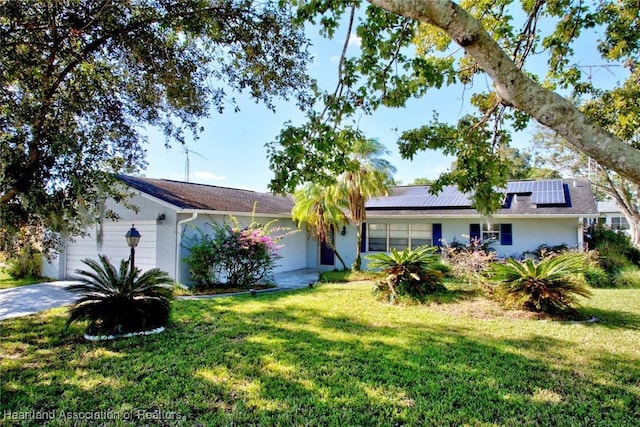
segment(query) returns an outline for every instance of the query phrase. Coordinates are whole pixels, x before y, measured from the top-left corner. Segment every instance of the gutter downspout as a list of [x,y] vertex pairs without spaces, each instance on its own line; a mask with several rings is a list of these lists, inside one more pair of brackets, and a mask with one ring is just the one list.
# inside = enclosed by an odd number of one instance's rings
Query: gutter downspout
[[198,216],[198,212],[193,212],[191,217],[178,221],[176,227],[176,237],[177,235],[176,244],[176,252],[175,275],[175,280],[179,285],[180,278],[179,273],[180,275],[180,254],[182,231],[182,225],[195,220]]

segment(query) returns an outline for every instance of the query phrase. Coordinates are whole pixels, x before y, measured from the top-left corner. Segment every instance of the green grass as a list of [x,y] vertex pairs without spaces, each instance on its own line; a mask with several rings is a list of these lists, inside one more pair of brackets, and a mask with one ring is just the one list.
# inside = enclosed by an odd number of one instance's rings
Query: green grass
[[601,318],[595,323],[543,322],[503,311],[474,293],[456,290],[457,298],[421,306],[388,306],[373,301],[371,283],[324,284],[294,292],[194,301],[175,301],[172,325],[162,334],[97,343],[83,341],[81,324],[62,334],[67,312],[58,309],[27,318],[4,320],[0,326],[1,399],[5,425],[20,424],[5,415],[31,411],[53,411],[57,418],[48,425],[73,425],[59,414],[85,416],[90,412],[110,418],[109,425],[275,425],[282,426],[351,425],[594,426],[636,426],[640,413],[640,289],[597,289],[581,310]]
[[382,277],[383,273],[375,273],[364,271],[340,270],[332,270],[330,271],[322,271],[320,274],[319,281],[323,283],[342,283],[362,281],[369,280],[373,280],[379,277]]
[[31,278],[15,279],[10,276],[3,268],[0,268],[0,289],[6,289],[40,283],[47,281],[47,278]]

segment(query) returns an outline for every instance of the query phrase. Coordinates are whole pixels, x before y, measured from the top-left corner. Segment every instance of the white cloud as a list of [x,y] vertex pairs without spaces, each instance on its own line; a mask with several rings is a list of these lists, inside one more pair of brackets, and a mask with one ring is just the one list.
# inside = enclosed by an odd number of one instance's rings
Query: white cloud
[[349,35],[348,45],[351,46],[355,46],[360,47],[361,45],[361,38],[354,33],[353,33]]
[[202,171],[197,171],[190,174],[190,180],[207,181],[223,181],[227,180],[227,176],[221,176],[214,174],[210,172]]

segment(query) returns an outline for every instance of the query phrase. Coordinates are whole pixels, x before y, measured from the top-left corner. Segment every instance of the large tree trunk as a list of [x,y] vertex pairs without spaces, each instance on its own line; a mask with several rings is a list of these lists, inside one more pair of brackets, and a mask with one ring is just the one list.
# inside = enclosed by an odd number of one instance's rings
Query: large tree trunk
[[362,262],[361,259],[362,232],[362,223],[356,223],[356,256],[351,268],[354,271],[361,271]]
[[621,174],[636,184],[640,184],[640,151],[608,133],[577,109],[575,105],[552,91],[546,90],[520,70],[475,18],[458,5],[448,0],[368,0],[371,4],[381,7],[390,12],[436,26],[444,31],[466,51],[493,80],[496,91],[503,104],[513,106],[529,114],[542,124],[554,130],[578,150],[583,152],[595,159],[602,165]]

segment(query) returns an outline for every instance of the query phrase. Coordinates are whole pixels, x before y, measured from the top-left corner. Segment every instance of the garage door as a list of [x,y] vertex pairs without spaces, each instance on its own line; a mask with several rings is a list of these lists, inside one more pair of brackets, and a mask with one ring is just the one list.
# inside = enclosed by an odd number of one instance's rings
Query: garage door
[[[125,235],[131,227],[131,223],[118,222],[104,223],[103,230],[103,241],[99,253],[108,256],[112,264],[119,268],[120,260],[129,258],[130,250],[126,242]],[[84,269],[88,267],[81,261],[87,258],[98,259],[98,250],[95,229],[91,229],[88,237],[82,238],[76,237],[73,242],[67,242],[66,259],[66,277],[75,277],[77,269]],[[156,267],[156,221],[136,222],[135,227],[141,235],[139,243],[135,250],[135,265],[144,271]]]

